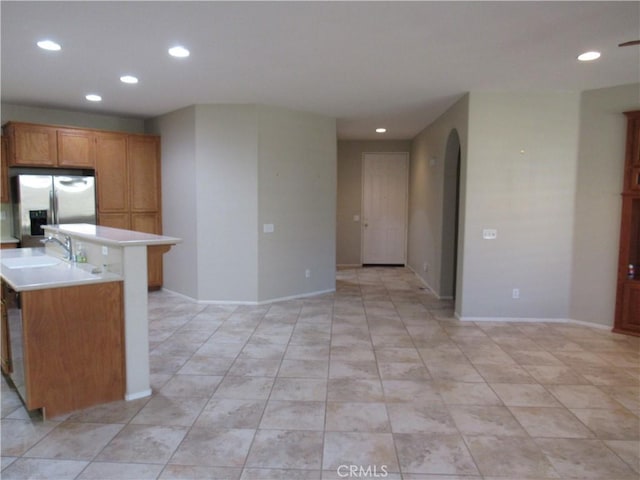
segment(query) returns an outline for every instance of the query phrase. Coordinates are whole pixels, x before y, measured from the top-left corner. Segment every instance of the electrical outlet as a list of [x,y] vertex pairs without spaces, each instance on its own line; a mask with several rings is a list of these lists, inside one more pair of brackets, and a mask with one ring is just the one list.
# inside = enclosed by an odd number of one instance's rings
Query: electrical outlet
[[489,240],[493,240],[497,239],[497,231],[496,229],[492,229],[486,228],[488,229],[483,229],[482,233],[483,239]]
[[103,256],[107,256],[108,254],[108,247],[106,246],[102,246],[102,254]]
[[310,278],[311,274],[311,273],[310,269],[306,269],[305,272],[305,276],[306,278]]
[[514,288],[512,291],[512,298],[515,299],[519,299],[520,297],[520,292],[518,288]]

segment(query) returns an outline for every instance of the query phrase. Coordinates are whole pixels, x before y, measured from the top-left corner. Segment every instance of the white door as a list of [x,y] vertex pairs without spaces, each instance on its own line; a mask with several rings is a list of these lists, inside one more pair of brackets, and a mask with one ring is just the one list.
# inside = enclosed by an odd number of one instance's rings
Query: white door
[[408,153],[365,153],[363,159],[363,225],[362,264],[405,264],[406,256],[407,209],[408,175]]

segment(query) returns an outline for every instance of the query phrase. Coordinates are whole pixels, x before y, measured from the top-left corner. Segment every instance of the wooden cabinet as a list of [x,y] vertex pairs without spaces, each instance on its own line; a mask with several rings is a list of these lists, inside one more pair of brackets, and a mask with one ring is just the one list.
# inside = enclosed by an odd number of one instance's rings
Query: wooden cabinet
[[57,164],[59,167],[82,168],[95,168],[96,148],[96,137],[94,133],[90,131],[73,129],[57,129]]
[[1,341],[0,345],[1,361],[1,366],[2,372],[8,375],[13,372],[11,357],[12,359],[9,335],[8,310],[9,307],[15,307],[14,303],[15,295],[10,289],[6,283],[2,281],[1,301],[2,313],[0,327],[0,333]]
[[[130,136],[128,148],[129,158],[129,175],[132,186],[130,199],[132,212],[158,212],[160,209],[160,168],[159,141],[158,137],[144,136]],[[158,233],[156,231],[147,233]]]
[[104,283],[21,292],[16,306],[8,308],[7,332],[9,337],[11,377],[28,410],[42,409],[45,418],[100,404],[123,399],[125,386],[123,282]]
[[56,128],[51,126],[20,123],[10,123],[5,126],[5,133],[9,140],[9,155],[8,162],[9,166],[25,166],[46,167],[57,166],[57,132]]
[[[158,136],[123,134],[105,134],[98,136],[96,155],[96,169],[98,200],[98,221],[100,225],[156,234],[162,234],[161,211],[160,141]],[[162,252],[151,246],[148,250],[148,284],[150,289],[159,289],[163,282]]]
[[[161,213],[161,207],[160,144],[159,137],[153,136],[131,135],[128,138],[128,170],[130,186],[130,225],[131,230],[147,233],[162,234]],[[162,287],[163,279],[162,254],[167,251],[161,248],[147,247],[148,283],[149,289],[157,289]]]
[[91,130],[22,123],[9,122],[4,128],[10,144],[8,162],[9,166],[95,168],[95,133]]
[[[7,139],[3,146],[3,158],[9,166],[18,166],[95,169],[98,224],[115,228],[127,229],[162,235],[161,208],[160,140],[158,136],[101,131],[89,129],[10,122],[3,127]],[[150,249],[148,258],[149,268],[149,287],[154,289],[162,287],[162,254],[158,254],[159,249]],[[3,176],[1,190],[3,202],[10,202],[6,176],[7,168],[2,168]]]
[[0,171],[1,175],[0,192],[0,203],[8,203],[11,201],[10,196],[10,191],[7,160],[8,158],[8,143],[7,138],[3,136],[1,139],[1,150]]
[[127,134],[97,134],[96,141],[96,183],[98,214],[107,213],[129,214],[129,194],[127,148]]
[[627,133],[625,167],[624,189],[622,195],[622,211],[617,286],[616,306],[614,327],[613,332],[626,333],[640,336],[640,111],[625,112],[627,119]]

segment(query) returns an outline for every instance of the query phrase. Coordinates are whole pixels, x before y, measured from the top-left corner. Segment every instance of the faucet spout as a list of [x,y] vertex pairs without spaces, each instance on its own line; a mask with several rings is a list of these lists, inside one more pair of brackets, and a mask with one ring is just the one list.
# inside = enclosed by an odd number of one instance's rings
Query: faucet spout
[[70,261],[74,260],[73,254],[72,241],[68,235],[64,235],[64,243],[56,237],[51,235],[40,241],[45,244],[53,242],[61,246],[64,250],[66,254],[65,259]]

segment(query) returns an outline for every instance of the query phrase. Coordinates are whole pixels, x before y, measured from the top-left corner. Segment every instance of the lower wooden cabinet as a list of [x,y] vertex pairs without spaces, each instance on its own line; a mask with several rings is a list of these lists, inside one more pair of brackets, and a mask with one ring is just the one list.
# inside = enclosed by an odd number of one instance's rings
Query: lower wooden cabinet
[[[131,230],[147,233],[160,234],[160,215],[157,213],[150,213],[146,214],[140,213],[131,214],[125,213],[99,213],[99,225],[115,228]],[[147,247],[148,290],[157,290],[163,287],[163,256],[169,249],[163,246],[159,247]]]
[[621,312],[619,320],[614,329],[615,332],[624,333],[632,333],[640,336],[640,279],[631,279],[623,283],[621,288],[621,292],[620,304]]
[[124,398],[125,384],[123,282],[105,283],[21,292],[17,303],[21,308],[8,308],[7,331],[10,355],[11,378],[29,410],[42,409],[45,418],[67,413],[79,409]]

